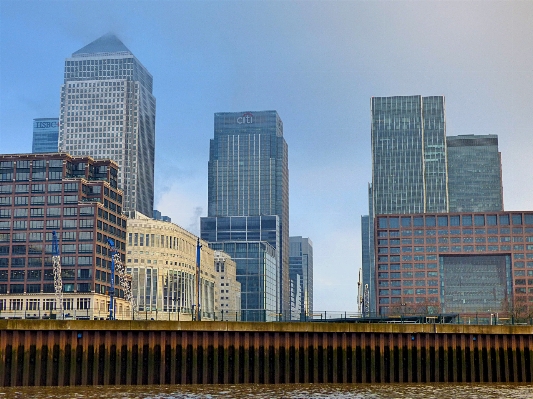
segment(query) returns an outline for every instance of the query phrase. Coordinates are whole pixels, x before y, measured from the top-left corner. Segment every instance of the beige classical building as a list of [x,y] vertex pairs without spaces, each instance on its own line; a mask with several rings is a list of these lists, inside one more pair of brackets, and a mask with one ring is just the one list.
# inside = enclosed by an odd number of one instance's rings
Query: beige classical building
[[[160,320],[191,320],[197,308],[197,272],[196,261],[198,237],[173,223],[149,218],[137,212],[133,218],[127,220],[126,263],[127,272],[132,276],[132,291],[137,311],[136,318]],[[200,240],[200,300],[201,318],[213,320],[219,312],[217,279],[214,264],[214,252],[205,241]]]
[[229,255],[222,251],[215,250],[214,254],[215,270],[217,279],[216,284],[219,290],[219,306],[220,310],[217,315],[217,319],[224,320],[241,320],[241,285],[236,278],[236,264]]

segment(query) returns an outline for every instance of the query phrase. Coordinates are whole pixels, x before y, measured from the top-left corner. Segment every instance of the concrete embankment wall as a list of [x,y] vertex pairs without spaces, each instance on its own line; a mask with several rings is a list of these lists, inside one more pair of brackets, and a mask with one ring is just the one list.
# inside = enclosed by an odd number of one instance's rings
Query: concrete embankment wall
[[100,321],[0,320],[0,386],[36,386],[162,384],[312,383],[403,382],[531,382],[533,375],[533,326],[477,326],[467,325],[274,323],[214,322]]

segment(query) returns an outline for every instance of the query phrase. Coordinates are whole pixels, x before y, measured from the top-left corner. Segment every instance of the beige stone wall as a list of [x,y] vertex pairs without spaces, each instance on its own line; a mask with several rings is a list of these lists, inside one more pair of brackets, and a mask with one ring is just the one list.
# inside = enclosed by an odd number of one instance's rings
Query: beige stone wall
[[[51,314],[55,314],[57,319],[63,319],[61,313],[65,316],[64,319],[69,319],[74,320],[78,319],[103,320],[109,317],[109,295],[94,293],[63,293],[63,311],[57,309],[55,293],[27,294],[13,294],[6,296],[0,297],[0,319],[46,319],[51,317]],[[132,320],[131,306],[128,302],[120,298],[115,298],[115,320]]]
[[214,257],[215,271],[217,279],[217,283],[216,284],[220,291],[220,295],[218,298],[220,311],[217,315],[217,319],[232,320],[241,320],[241,285],[236,278],[236,264],[229,255],[222,251],[214,251]]
[[[190,320],[196,307],[196,250],[198,237],[184,229],[174,223],[151,219],[137,212],[135,219],[129,219],[127,225],[126,250],[126,268],[132,276],[132,289],[140,318],[166,320]],[[202,318],[213,319],[218,310],[218,292],[214,267],[214,253],[205,241],[200,240],[201,248],[201,296],[200,300],[202,313]]]

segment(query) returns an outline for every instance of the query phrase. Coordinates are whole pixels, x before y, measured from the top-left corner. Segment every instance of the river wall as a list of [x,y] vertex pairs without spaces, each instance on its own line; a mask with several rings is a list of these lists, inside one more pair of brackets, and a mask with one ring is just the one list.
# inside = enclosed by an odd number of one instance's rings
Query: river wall
[[376,324],[204,322],[117,321],[0,320],[0,386],[145,385],[160,384],[321,383],[531,382],[533,374],[533,326],[490,326],[439,324]]

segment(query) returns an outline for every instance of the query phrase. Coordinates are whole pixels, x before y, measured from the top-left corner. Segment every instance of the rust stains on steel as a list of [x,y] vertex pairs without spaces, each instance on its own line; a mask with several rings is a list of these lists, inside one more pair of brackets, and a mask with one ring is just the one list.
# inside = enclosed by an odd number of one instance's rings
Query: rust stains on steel
[[131,385],[159,384],[319,383],[396,382],[531,382],[533,377],[533,326],[485,326],[465,325],[266,323],[220,322],[89,321],[17,320],[0,320],[0,386]]

